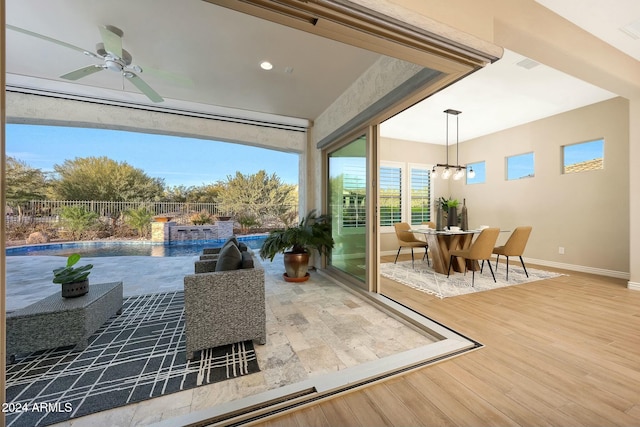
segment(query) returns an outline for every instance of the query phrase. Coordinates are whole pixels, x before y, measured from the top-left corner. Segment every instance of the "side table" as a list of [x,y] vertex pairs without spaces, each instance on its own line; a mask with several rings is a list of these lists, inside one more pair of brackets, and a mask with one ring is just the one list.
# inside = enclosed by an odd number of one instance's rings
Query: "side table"
[[121,281],[117,282],[90,285],[88,293],[80,297],[72,298],[63,298],[59,292],[21,309],[8,313],[6,317],[6,341],[7,363],[13,362],[16,354],[74,345],[76,349],[83,349],[87,347],[89,337],[107,320],[115,314],[120,314],[123,306],[123,285]]

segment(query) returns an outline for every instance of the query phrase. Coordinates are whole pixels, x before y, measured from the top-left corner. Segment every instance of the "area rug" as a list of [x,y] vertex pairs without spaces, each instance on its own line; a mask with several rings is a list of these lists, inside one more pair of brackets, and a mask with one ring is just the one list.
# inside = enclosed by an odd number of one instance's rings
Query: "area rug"
[[184,313],[184,296],[182,291],[166,293],[130,297],[125,300],[122,314],[107,321],[89,340],[89,346],[81,352],[68,347],[38,352],[17,359],[14,364],[8,365],[6,376],[6,425],[14,427],[47,425],[116,407],[260,371],[253,344],[249,341],[202,351],[197,359],[187,363],[185,356]]
[[494,263],[493,266],[497,283],[494,282],[488,267],[485,265],[482,273],[476,270],[474,286],[472,288],[472,272],[470,271],[465,274],[452,272],[449,278],[444,274],[436,273],[425,261],[416,261],[413,269],[411,261],[406,261],[394,263],[380,263],[380,274],[385,277],[418,290],[435,296],[442,299],[447,297],[451,297],[500,288],[556,277],[562,275],[558,273],[528,268],[529,278],[521,266],[517,267],[510,263],[509,272],[509,280],[507,281],[505,275],[505,264],[500,264],[496,273]]

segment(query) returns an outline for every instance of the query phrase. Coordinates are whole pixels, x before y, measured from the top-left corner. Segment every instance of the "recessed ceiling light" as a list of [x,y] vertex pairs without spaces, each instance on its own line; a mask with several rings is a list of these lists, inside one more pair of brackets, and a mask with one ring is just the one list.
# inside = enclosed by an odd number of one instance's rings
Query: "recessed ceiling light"
[[267,61],[264,61],[260,63],[260,67],[264,70],[270,70],[273,68],[273,64]]

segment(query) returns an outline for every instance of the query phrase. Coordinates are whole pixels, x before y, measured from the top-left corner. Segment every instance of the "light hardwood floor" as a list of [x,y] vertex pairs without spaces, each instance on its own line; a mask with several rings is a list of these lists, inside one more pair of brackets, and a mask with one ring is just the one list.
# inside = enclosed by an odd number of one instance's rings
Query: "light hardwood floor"
[[[484,344],[483,348],[265,421],[255,424],[262,426],[528,426],[640,426],[640,292],[627,289],[625,280],[566,271],[566,275],[553,279],[441,300],[390,281],[382,282],[384,294]],[[503,265],[498,274],[505,274]]]

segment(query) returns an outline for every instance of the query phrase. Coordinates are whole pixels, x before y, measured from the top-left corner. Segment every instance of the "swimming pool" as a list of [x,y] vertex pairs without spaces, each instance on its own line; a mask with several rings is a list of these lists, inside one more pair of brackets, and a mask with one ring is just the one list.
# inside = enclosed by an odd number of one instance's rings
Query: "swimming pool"
[[[73,253],[78,253],[84,257],[144,256],[169,257],[201,255],[203,248],[220,247],[227,239],[217,239],[215,240],[205,240],[182,242],[173,242],[168,244],[136,241],[110,241],[88,242],[58,243],[26,246],[7,248],[5,252],[7,256],[67,256]],[[250,248],[259,250],[267,235],[254,235],[252,236],[238,236],[238,240],[245,243]]]

